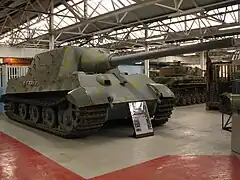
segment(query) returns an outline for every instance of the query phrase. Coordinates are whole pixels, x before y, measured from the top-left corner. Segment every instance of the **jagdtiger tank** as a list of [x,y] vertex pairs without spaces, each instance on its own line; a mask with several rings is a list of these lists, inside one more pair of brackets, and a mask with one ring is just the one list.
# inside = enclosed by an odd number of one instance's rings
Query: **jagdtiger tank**
[[169,65],[165,67],[155,68],[153,68],[150,72],[150,76],[155,82],[159,83],[164,84],[170,88],[174,93],[176,97],[176,106],[182,106],[195,104],[204,103],[206,100],[206,81],[204,76],[203,75],[203,71],[200,69],[196,67],[194,68],[182,65],[180,62],[172,62],[174,63],[169,63]]
[[131,118],[128,103],[133,102],[145,101],[153,124],[160,125],[166,123],[170,117],[172,113],[174,102],[174,93],[166,86],[162,84],[156,83],[147,76],[143,74],[134,74],[128,75],[119,71],[118,65],[131,65],[134,63],[150,59],[167,56],[175,54],[188,53],[216,48],[217,47],[226,47],[232,45],[234,41],[230,38],[225,40],[209,42],[192,46],[187,46],[140,53],[131,55],[120,56],[116,56],[102,49],[83,47],[63,47],[52,50],[36,55],[26,75],[21,77],[9,80],[5,93],[1,98],[1,102],[4,102],[5,113],[10,119],[48,132],[61,137],[68,138],[85,137],[97,131],[109,120]]

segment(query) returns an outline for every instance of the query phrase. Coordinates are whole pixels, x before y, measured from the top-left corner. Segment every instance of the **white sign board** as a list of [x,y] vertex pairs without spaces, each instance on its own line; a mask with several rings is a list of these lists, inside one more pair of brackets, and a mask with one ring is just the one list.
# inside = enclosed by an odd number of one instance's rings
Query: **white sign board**
[[148,110],[146,102],[131,102],[130,104],[129,102],[129,107],[131,114],[136,138],[150,136],[154,135],[153,129],[151,121]]

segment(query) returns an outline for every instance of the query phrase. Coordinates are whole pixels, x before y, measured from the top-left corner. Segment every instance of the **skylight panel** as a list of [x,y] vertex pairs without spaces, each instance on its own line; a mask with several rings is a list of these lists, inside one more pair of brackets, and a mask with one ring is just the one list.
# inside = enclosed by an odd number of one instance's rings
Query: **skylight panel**
[[130,0],[121,0],[122,3],[126,6],[128,6],[135,3],[134,1]]
[[43,20],[41,21],[30,26],[30,27],[34,29],[42,27],[40,28],[43,29],[47,30],[48,24],[46,20]]
[[76,1],[71,0],[73,1],[68,1],[68,4],[74,9],[77,14],[79,14],[79,16],[83,16],[84,12],[84,2],[81,0],[74,0]]
[[233,18],[230,14],[231,13],[227,13],[225,17],[226,20],[224,21],[227,23],[231,23],[235,22]]
[[[92,14],[91,18],[92,17],[93,17],[110,12],[115,10],[116,9],[122,8],[126,6],[128,6],[135,3],[134,1],[126,0],[113,0],[114,3],[111,2],[110,0],[89,0],[88,3],[89,7],[88,10],[89,10],[88,14]],[[114,8],[113,5],[113,3],[114,4]]]
[[58,6],[59,7],[54,8],[53,12],[55,13],[59,13],[58,12],[63,10],[67,8],[62,4]]
[[152,30],[154,31],[149,31],[149,35],[150,37],[154,36],[158,36],[163,34],[163,33],[159,31],[156,31]]
[[126,6],[122,1],[121,3],[117,0],[115,0],[113,1],[116,9],[122,8]]
[[138,30],[136,31],[135,31],[131,33],[133,37],[134,36],[136,38],[144,38],[145,36],[145,30]]
[[[106,12],[114,11],[113,5],[112,4],[110,0],[103,0],[101,3],[100,7],[104,8]],[[102,14],[102,11],[99,12]]]
[[208,22],[212,25],[210,26],[214,26],[221,25],[221,24],[222,23],[211,20],[208,20]]

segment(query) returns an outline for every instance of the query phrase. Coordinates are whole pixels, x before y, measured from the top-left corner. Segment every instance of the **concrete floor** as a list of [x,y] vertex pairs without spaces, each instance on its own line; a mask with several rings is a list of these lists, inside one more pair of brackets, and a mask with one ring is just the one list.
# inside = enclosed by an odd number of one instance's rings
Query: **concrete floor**
[[155,128],[155,135],[151,137],[136,139],[129,137],[132,133],[131,127],[123,127],[117,128],[115,127],[103,129],[98,133],[93,136],[83,139],[67,140],[19,124],[13,123],[2,116],[0,122],[0,131],[34,149],[54,161],[85,178],[90,178],[111,172],[156,158],[167,155],[231,155],[231,150],[230,145],[231,133],[221,130],[221,113],[214,111],[205,111],[205,104],[175,108],[172,117],[168,123],[164,127]]

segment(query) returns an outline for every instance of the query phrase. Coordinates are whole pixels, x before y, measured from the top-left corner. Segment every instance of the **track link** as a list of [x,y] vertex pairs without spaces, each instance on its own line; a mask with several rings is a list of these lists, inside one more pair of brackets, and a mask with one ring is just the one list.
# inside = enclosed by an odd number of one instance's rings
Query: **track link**
[[[64,138],[76,138],[85,137],[91,135],[99,130],[107,120],[107,113],[108,109],[107,105],[100,105],[88,107],[80,108],[70,108],[60,109],[61,105],[65,103],[66,106],[68,104],[65,98],[53,98],[49,100],[44,100],[30,99],[20,98],[12,95],[8,95],[4,100],[10,103],[6,103],[5,109],[5,113],[10,119],[23,124],[33,127]],[[16,110],[13,114],[10,107],[12,103],[16,104],[23,103],[28,106],[33,105],[39,107],[39,109],[48,108],[54,109],[55,115],[58,117],[54,126],[50,128],[42,119],[38,123],[34,123],[30,118],[28,113],[28,118],[24,119],[20,118],[19,114]],[[67,124],[62,121],[60,123],[59,114],[63,115],[64,112],[69,112],[72,110],[78,115],[73,118],[71,124],[71,128],[62,128],[61,124]]]
[[157,105],[155,115],[153,120],[152,121],[153,126],[160,126],[166,123],[171,116],[173,109],[174,103],[174,99],[172,98],[163,98],[165,99],[161,99],[161,101],[157,103]]

